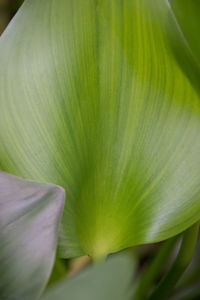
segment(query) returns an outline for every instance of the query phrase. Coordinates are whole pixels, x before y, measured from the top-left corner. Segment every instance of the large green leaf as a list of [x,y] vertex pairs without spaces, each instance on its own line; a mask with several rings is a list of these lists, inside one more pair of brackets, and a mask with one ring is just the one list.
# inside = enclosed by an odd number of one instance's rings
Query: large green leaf
[[68,280],[64,279],[59,283],[47,291],[42,300],[53,300],[57,299],[62,300],[66,299],[73,300],[131,300],[133,292],[133,285],[134,263],[133,259],[128,255],[122,254],[115,256],[102,263],[89,268],[79,274]]
[[[87,254],[97,257],[135,244],[159,241],[179,233],[200,219],[200,96],[176,59],[171,41],[180,53],[188,51],[168,2],[163,0],[27,0],[0,40],[0,97],[1,101],[0,124],[0,163],[4,170],[29,178],[55,183],[65,187],[67,192],[67,201],[62,222],[61,253],[65,257]],[[187,54],[181,64],[189,63]]]
[[38,298],[43,290],[50,274],[54,259],[57,241],[58,227],[64,202],[64,193],[63,189],[52,185],[38,183],[26,181],[20,178],[1,172],[0,173],[0,300],[34,300]]

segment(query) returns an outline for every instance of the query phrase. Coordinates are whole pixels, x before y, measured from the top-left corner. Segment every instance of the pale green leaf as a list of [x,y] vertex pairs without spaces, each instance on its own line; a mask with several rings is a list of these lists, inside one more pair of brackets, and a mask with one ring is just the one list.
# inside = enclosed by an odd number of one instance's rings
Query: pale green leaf
[[27,0],[0,40],[0,97],[1,101],[0,122],[0,163],[4,170],[33,179],[56,183],[66,188],[67,196],[67,204],[64,211],[60,249],[63,256],[68,257],[86,254],[96,257],[127,247],[138,244],[159,241],[175,235],[190,226],[200,218],[200,99],[198,91],[184,71],[184,64],[188,64],[188,55],[178,63],[173,48],[187,54],[188,50],[167,0]]

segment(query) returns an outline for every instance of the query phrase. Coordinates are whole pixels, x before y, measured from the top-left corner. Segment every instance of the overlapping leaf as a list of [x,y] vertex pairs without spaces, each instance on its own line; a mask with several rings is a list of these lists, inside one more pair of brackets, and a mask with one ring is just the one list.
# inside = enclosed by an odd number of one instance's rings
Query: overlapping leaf
[[200,69],[200,40],[199,36],[200,20],[199,16],[200,10],[200,1],[198,0],[189,0],[191,1],[183,0],[171,0],[170,3],[172,7],[176,20],[183,35],[188,45],[195,60],[199,67]]
[[170,2],[171,8],[171,12],[174,16],[178,28],[182,36],[182,40],[184,44],[184,47],[177,47],[175,41],[173,41],[173,34],[171,31],[172,42],[171,44],[177,60],[180,66],[191,82],[199,94],[200,92],[200,86],[199,82],[200,74],[200,39],[199,35],[200,21],[199,16],[200,6],[200,2],[197,0],[193,0],[189,1],[185,0],[171,0]]
[[59,283],[47,291],[42,300],[53,300],[57,299],[62,300],[66,299],[75,300],[109,300],[113,299],[118,300],[131,300],[133,292],[133,277],[135,265],[132,257],[125,254],[121,254],[117,256],[112,258],[107,261],[89,268],[81,273],[68,280],[64,279]]
[[59,223],[64,202],[64,193],[63,189],[52,185],[42,184],[26,181],[20,178],[1,172],[0,173],[0,275],[0,300],[17,300],[21,299],[26,300],[34,300],[39,298],[48,280],[54,260],[57,242],[58,228]]
[[184,64],[188,64],[187,56],[178,63],[173,51],[171,36],[172,32],[174,47],[181,53],[185,51],[183,39],[167,0],[84,0],[27,0],[24,5],[0,40],[0,97],[1,101],[0,124],[0,163],[4,170],[30,178],[55,183],[65,187],[68,195],[62,225],[61,254],[66,257],[87,254],[98,257],[131,245],[162,240],[176,234],[191,225],[200,218],[200,99],[198,91],[184,71]]

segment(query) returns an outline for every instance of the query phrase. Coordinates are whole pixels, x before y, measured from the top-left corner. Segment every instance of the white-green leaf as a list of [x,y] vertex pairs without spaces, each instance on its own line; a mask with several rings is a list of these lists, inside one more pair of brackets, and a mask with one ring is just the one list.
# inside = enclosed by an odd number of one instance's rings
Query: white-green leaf
[[137,244],[159,241],[170,237],[184,230],[200,219],[200,99],[198,91],[184,71],[184,66],[188,64],[189,54],[178,63],[174,49],[180,53],[187,53],[185,42],[167,0],[27,0],[0,40],[0,141],[0,164],[4,170],[29,178],[58,184],[66,188],[67,201],[62,222],[62,233],[60,245],[62,255],[68,257],[85,254],[97,257]]

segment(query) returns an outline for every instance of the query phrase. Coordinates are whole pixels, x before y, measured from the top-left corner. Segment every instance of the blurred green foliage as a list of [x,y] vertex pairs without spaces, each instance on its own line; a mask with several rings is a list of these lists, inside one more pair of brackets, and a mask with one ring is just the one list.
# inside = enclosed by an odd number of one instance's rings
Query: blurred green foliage
[[15,14],[18,9],[23,2],[25,0],[0,0],[0,34],[2,33],[12,18]]

